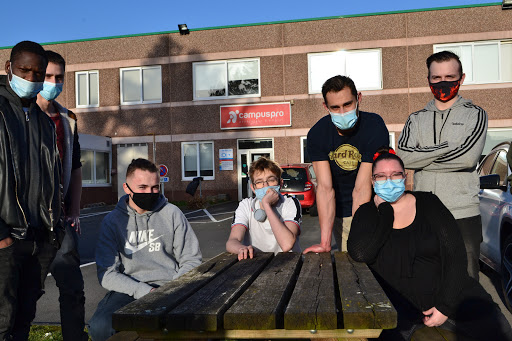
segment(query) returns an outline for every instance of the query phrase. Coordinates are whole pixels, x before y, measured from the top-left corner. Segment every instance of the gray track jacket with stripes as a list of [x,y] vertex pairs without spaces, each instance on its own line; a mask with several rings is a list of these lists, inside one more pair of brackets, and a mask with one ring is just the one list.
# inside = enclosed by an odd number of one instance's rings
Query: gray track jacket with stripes
[[476,167],[484,146],[487,128],[487,112],[470,101],[459,96],[451,108],[441,111],[435,106],[434,100],[430,101],[424,109],[411,114],[406,122],[398,141],[397,153],[402,159],[406,168],[415,170],[414,179],[414,190],[431,192],[437,195],[457,219],[480,215],[478,194],[479,190],[479,179],[476,171]]

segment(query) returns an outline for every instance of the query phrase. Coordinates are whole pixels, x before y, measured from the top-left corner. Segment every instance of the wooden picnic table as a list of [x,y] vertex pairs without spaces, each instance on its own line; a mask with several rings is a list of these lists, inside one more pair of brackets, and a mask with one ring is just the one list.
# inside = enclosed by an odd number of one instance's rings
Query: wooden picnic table
[[383,329],[396,327],[396,311],[366,265],[352,260],[346,252],[299,254],[301,253],[257,253],[253,259],[238,261],[237,256],[227,253],[220,254],[187,273],[117,311],[113,316],[113,327],[119,331],[136,331],[141,339],[282,339],[292,338],[321,339],[325,338],[361,340],[378,337]]

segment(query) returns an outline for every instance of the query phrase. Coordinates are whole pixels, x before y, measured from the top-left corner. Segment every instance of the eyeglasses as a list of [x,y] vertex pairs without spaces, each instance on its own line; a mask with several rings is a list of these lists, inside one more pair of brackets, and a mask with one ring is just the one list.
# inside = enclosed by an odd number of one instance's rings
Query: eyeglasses
[[406,175],[402,172],[397,172],[395,173],[394,173],[389,176],[387,176],[383,174],[376,174],[372,176],[373,180],[378,184],[381,185],[385,183],[388,179],[392,181],[393,182],[397,183],[404,179]]
[[278,178],[274,177],[269,177],[266,181],[262,180],[258,180],[253,183],[255,188],[263,188],[265,183],[268,186],[274,186],[278,184]]

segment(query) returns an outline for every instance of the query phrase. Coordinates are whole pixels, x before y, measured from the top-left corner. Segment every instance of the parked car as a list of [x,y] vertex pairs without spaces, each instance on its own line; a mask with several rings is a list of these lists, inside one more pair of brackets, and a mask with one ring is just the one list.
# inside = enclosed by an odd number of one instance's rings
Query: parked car
[[481,247],[480,259],[492,268],[501,274],[501,281],[505,303],[508,309],[512,312],[512,198],[511,185],[507,178],[511,173],[510,165],[507,165],[507,161],[506,156],[511,144],[510,142],[503,142],[494,147],[490,153],[486,155],[478,167],[478,172],[480,176],[480,208],[482,220],[482,228],[483,240]]
[[316,203],[316,189],[317,183],[312,164],[308,163],[297,164],[281,165],[283,172],[282,176],[283,184],[281,187],[281,193],[284,194],[294,195],[300,202],[303,209],[308,209],[310,216],[317,216],[318,214]]

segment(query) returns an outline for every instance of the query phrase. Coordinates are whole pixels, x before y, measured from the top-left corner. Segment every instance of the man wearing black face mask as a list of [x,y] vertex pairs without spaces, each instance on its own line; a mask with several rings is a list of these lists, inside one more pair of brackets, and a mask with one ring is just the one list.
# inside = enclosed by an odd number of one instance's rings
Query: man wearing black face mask
[[427,60],[428,80],[434,99],[423,109],[410,115],[399,138],[397,152],[408,169],[414,169],[414,190],[431,192],[437,195],[456,219],[464,240],[468,261],[468,274],[478,280],[479,274],[479,264],[480,244],[482,240],[482,230],[478,196],[479,188],[479,178],[475,170],[484,146],[487,128],[487,115],[484,110],[458,95],[459,88],[466,76],[462,71],[462,65],[457,55],[449,51],[443,51],[431,55]]
[[106,340],[116,332],[112,328],[112,314],[125,305],[147,294],[163,284],[177,278],[197,266],[201,264],[201,254],[198,241],[189,223],[181,211],[175,206],[167,202],[166,198],[159,193],[159,170],[153,163],[145,159],[136,159],[128,166],[124,188],[126,195],[120,199],[115,209],[106,216],[102,223],[100,235],[96,247],[96,258],[98,278],[101,285],[109,291],[99,304],[95,313],[89,322],[89,334],[93,341]]

